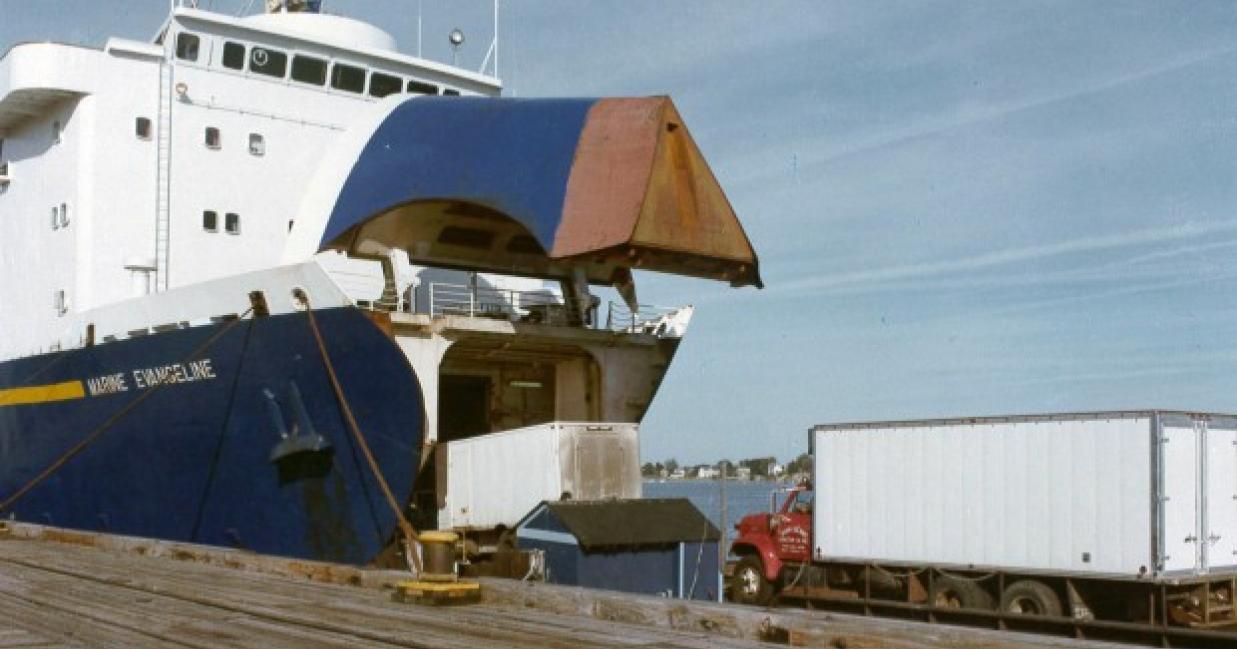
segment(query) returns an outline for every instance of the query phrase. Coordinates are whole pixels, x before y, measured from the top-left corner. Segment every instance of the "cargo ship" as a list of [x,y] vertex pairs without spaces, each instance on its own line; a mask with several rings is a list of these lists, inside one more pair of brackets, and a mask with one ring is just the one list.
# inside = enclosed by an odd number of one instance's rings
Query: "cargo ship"
[[[47,42],[16,45],[0,57],[0,516],[65,527],[242,548],[270,554],[366,564],[394,546],[404,516],[422,529],[442,526],[449,467],[433,460],[445,444],[516,430],[618,430],[627,453],[692,317],[692,307],[652,308],[637,301],[634,270],[661,272],[760,287],[757,254],[670,98],[512,99],[501,97],[496,38],[480,73],[399,52],[389,33],[303,0],[270,0],[259,14],[234,16],[177,1],[149,43],[111,37],[101,49]],[[514,470],[485,483],[498,497],[510,485],[538,479]]]

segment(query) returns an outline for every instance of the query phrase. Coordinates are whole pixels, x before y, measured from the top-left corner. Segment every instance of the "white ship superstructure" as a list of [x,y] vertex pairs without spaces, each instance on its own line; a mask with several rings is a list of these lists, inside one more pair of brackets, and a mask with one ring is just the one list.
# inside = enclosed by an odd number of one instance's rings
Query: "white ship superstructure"
[[137,296],[278,265],[291,223],[319,160],[359,113],[385,96],[398,93],[496,96],[502,86],[497,79],[399,53],[390,34],[350,18],[307,12],[277,12],[240,18],[189,8],[177,8],[154,44],[112,38],[102,50],[55,43],[18,44],[0,60],[0,194],[0,261],[5,280],[0,286],[0,358],[54,350],[76,342],[66,326],[73,316]]

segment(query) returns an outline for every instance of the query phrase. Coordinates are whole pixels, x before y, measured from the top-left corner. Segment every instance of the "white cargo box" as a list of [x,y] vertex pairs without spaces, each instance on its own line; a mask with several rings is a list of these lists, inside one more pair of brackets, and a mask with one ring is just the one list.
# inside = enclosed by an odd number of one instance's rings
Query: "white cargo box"
[[565,495],[577,500],[591,500],[611,498],[640,498],[642,489],[639,461],[638,425],[628,423],[554,423],[488,434],[439,445],[436,455],[438,481],[439,529],[492,529],[501,525],[511,528],[540,502],[558,500]]
[[951,420],[825,425],[811,429],[815,466],[814,548],[818,559],[974,566],[1148,578],[1237,571],[1237,416],[1159,411],[1140,411]]

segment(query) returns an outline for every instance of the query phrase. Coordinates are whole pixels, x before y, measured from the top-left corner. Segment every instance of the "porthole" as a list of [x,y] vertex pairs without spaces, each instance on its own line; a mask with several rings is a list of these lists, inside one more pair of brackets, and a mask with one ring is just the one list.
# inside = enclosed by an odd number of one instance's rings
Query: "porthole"
[[249,154],[256,156],[265,156],[265,143],[264,138],[261,134],[255,133],[251,133],[249,136]]

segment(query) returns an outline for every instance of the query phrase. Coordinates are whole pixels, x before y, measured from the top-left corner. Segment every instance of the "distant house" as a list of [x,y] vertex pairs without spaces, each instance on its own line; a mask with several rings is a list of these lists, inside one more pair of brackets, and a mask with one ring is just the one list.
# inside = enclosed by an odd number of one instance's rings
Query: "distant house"
[[686,471],[681,468],[677,469],[669,475],[669,479],[684,479],[686,476]]
[[697,468],[696,477],[700,479],[715,479],[720,476],[720,472],[717,468],[708,466],[701,466]]
[[779,477],[785,474],[785,466],[781,464],[777,463],[772,463],[769,467],[769,475],[772,477]]
[[741,466],[735,469],[735,478],[738,480],[751,480],[751,471],[750,467]]

